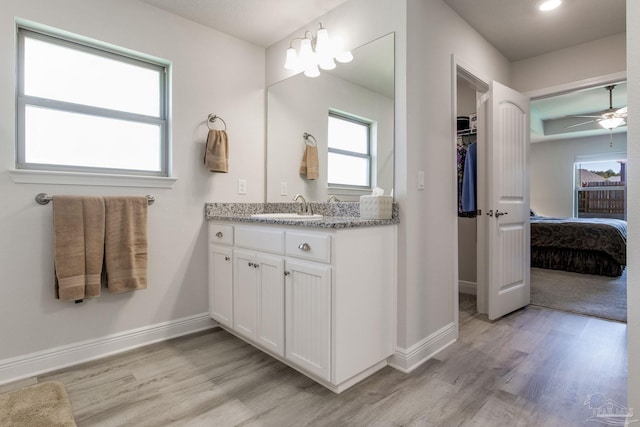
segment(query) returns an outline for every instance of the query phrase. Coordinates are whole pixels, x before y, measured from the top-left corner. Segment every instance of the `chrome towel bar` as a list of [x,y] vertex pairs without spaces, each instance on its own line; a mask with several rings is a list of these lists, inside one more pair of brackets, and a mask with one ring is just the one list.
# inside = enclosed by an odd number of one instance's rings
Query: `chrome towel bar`
[[[46,193],[40,193],[35,196],[35,198],[36,202],[41,205],[45,205],[52,201],[53,196],[50,195]],[[155,201],[155,200],[154,196],[150,195],[146,195],[147,201],[148,201],[148,205],[152,205]]]

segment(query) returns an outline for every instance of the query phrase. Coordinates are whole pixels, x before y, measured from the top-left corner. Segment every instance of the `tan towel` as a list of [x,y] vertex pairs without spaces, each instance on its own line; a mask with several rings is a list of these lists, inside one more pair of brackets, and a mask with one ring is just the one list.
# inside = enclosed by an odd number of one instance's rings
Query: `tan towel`
[[100,295],[101,278],[104,250],[104,206],[102,197],[53,196],[54,238],[54,258],[56,277],[56,296],[63,301],[72,301]]
[[308,180],[314,180],[318,178],[318,154],[317,147],[307,144],[306,143],[300,168],[300,174],[304,174]]
[[147,288],[147,209],[148,203],[146,197],[105,197],[105,216],[106,220],[105,233],[105,263],[107,287],[110,293],[119,293]]
[[101,289],[101,275],[103,267],[104,255],[105,229],[105,212],[104,199],[101,197],[83,197],[83,210],[85,241],[85,297],[96,297],[100,295]]
[[205,150],[204,163],[211,172],[217,172],[228,173],[228,138],[225,130],[209,130]]

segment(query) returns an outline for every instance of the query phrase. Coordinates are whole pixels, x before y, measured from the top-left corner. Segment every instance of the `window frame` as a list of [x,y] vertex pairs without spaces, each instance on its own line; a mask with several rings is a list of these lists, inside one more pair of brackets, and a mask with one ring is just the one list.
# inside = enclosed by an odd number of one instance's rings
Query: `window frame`
[[[63,34],[52,29],[44,29],[18,22],[16,28],[17,39],[16,114],[16,170],[18,178],[22,172],[47,173],[80,173],[84,174],[121,177],[126,176],[145,178],[170,178],[171,154],[169,136],[169,82],[170,62],[155,59],[120,48],[66,33]],[[158,72],[159,80],[159,106],[158,117],[105,108],[50,99],[25,94],[24,87],[25,71],[25,38],[32,38],[61,46],[149,69]],[[26,147],[25,135],[26,129],[25,117],[27,106],[50,109],[57,111],[82,114],[100,118],[123,120],[136,123],[156,125],[160,129],[159,152],[160,171],[98,167],[27,162],[25,157]],[[28,182],[19,177],[17,182]]]
[[367,130],[366,134],[367,140],[366,144],[367,148],[367,153],[360,153],[352,151],[333,148],[329,146],[329,141],[327,141],[327,148],[328,154],[332,153],[359,158],[363,158],[367,160],[368,165],[367,172],[367,179],[368,185],[342,184],[334,183],[330,182],[327,173],[327,185],[329,189],[345,190],[350,189],[361,191],[370,190],[373,188],[373,180],[372,131],[373,123],[364,119],[361,119],[345,113],[341,113],[330,110],[328,114],[328,118],[332,117],[338,119],[358,124],[364,126]]

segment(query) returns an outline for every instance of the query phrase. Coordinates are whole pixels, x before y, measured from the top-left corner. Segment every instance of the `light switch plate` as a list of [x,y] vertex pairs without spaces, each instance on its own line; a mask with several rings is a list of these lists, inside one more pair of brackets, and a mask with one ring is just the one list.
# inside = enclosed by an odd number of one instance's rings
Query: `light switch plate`
[[238,179],[238,194],[242,195],[246,195],[247,193],[247,180],[245,179]]
[[284,181],[280,183],[280,195],[283,196],[287,196],[288,192],[288,188],[287,182],[284,182]]

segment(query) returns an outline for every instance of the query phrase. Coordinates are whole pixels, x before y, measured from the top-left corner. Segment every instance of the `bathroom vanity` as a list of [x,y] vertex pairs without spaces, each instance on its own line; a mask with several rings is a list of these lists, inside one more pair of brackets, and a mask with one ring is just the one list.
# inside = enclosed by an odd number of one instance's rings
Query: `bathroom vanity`
[[256,220],[247,215],[226,217],[214,216],[209,218],[209,300],[210,314],[223,328],[315,380],[335,392],[339,393],[385,366],[387,357],[393,355],[395,344],[396,268],[396,226],[393,221],[362,221],[357,218],[326,217],[319,220],[300,221]]

